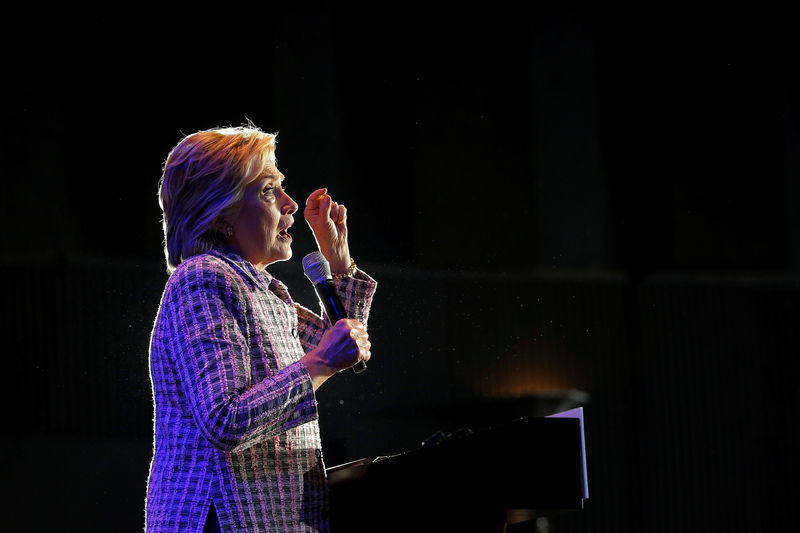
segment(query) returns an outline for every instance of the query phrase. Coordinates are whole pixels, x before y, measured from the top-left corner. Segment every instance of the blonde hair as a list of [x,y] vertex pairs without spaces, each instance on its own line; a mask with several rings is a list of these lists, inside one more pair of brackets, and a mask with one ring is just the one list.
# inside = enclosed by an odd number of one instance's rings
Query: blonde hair
[[275,165],[275,135],[265,133],[251,124],[246,126],[221,128],[200,131],[185,137],[172,149],[165,162],[159,185],[159,201],[163,214],[164,247],[168,274],[172,273],[182,261],[191,256],[205,252],[224,243],[225,236],[218,229],[218,224],[235,216],[246,188],[260,176],[269,164]]

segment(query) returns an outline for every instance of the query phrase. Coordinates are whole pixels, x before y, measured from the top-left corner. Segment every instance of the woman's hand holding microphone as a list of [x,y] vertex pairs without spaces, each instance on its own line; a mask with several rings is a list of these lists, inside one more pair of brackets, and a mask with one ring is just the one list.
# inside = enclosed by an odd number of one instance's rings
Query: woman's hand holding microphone
[[360,361],[368,361],[371,355],[370,351],[371,346],[366,329],[360,321],[352,319],[341,319],[334,324],[332,328],[325,332],[318,346],[307,353],[301,360],[311,376],[315,391],[327,379],[341,370],[351,367]]

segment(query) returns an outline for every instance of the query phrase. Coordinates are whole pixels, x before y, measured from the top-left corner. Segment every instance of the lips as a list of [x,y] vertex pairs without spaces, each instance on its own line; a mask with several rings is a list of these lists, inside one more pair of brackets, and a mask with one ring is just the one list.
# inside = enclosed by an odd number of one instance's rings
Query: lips
[[290,220],[288,224],[284,225],[281,227],[279,227],[279,231],[278,234],[281,238],[291,240],[292,238],[290,234],[288,233],[288,229],[293,225],[294,221]]

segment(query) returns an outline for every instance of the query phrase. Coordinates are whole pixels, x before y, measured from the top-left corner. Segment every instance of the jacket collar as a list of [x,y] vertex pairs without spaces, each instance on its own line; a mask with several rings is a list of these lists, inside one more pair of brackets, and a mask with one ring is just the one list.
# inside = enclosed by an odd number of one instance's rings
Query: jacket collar
[[270,290],[280,299],[289,304],[293,303],[287,288],[281,281],[274,277],[265,270],[263,271],[259,270],[251,263],[229,248],[212,249],[208,253],[225,261],[232,266],[232,267],[254,283],[254,286],[264,290]]
[[274,278],[265,270],[263,271],[258,270],[254,265],[229,248],[212,249],[208,253],[225,261],[250,280],[258,287],[265,289],[272,283]]

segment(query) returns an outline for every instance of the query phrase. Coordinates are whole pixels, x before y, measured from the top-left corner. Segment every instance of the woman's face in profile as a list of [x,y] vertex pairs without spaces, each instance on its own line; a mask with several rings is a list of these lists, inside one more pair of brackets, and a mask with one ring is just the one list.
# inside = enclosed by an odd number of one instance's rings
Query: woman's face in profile
[[261,176],[248,186],[241,201],[239,212],[232,223],[233,233],[230,244],[242,257],[261,270],[273,262],[290,259],[292,253],[291,246],[292,238],[287,231],[294,223],[293,213],[297,210],[298,206],[282,187],[284,177],[275,166],[269,165]]

